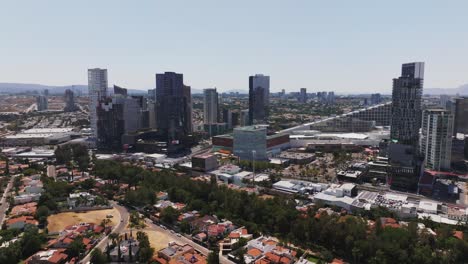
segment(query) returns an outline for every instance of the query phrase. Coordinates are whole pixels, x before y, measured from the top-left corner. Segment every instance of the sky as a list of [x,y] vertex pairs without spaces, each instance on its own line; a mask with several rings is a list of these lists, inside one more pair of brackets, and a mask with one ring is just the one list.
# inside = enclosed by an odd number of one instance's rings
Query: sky
[[87,68],[108,68],[109,85],[115,84],[134,89],[150,89],[155,87],[155,73],[174,71],[184,74],[184,83],[197,89],[216,87],[221,91],[236,89],[248,90],[248,76],[258,73],[270,75],[270,91],[296,91],[305,86],[309,92],[326,91],[349,93],[391,92],[392,78],[399,77],[402,62],[422,61],[426,63],[425,88],[448,88],[457,87],[468,82],[468,1],[415,0],[411,1],[340,0],[332,1],[298,0],[241,0],[231,1],[209,0],[164,1],[154,0],[125,1],[115,0],[81,0],[77,1],[49,0],[0,1],[0,82],[36,83],[50,85],[87,84]]

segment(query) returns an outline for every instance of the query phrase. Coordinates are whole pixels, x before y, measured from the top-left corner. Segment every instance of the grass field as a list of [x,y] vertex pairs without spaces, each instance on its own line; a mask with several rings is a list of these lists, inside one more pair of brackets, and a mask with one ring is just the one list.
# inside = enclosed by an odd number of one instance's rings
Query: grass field
[[58,232],[63,230],[67,226],[81,223],[82,222],[86,222],[100,224],[102,220],[106,218],[106,215],[110,214],[114,216],[113,218],[109,218],[111,221],[110,225],[116,226],[120,221],[120,216],[119,212],[115,209],[107,209],[105,210],[100,210],[90,211],[82,213],[68,212],[56,214],[52,215],[48,217],[48,228],[49,232]]

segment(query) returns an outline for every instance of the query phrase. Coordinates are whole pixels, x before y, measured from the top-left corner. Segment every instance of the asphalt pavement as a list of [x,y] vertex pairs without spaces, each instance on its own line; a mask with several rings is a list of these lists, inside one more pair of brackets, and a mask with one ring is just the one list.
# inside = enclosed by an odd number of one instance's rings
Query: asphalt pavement
[[[128,224],[129,220],[129,214],[128,210],[124,207],[117,204],[117,203],[113,201],[112,200],[111,205],[119,211],[120,215],[120,221],[118,225],[114,227],[111,233],[117,233],[119,234],[123,232]],[[94,249],[98,248],[103,252],[105,252],[108,240],[108,235],[107,235],[102,239],[98,242],[98,243],[94,248]],[[91,254],[92,250],[79,262],[85,264],[89,262],[91,257]]]
[[3,222],[6,216],[6,212],[9,206],[8,202],[7,201],[7,196],[11,189],[13,185],[14,179],[17,176],[15,175],[16,176],[11,176],[11,178],[0,200],[0,228],[3,224]]

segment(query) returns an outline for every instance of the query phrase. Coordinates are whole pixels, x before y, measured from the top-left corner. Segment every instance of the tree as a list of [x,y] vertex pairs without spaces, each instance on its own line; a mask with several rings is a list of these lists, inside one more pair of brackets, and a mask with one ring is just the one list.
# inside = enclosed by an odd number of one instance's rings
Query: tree
[[179,214],[179,212],[171,206],[169,206],[162,210],[161,215],[161,220],[166,223],[168,224],[172,224],[176,221]]
[[211,251],[210,252],[208,256],[207,263],[210,264],[218,264],[220,263],[219,259],[219,255],[216,249],[215,249]]
[[139,243],[138,261],[143,263],[147,263],[148,262],[152,259],[154,252],[154,248],[151,248],[147,234],[143,232],[139,231],[137,233],[137,239]]
[[23,236],[21,240],[22,256],[26,258],[30,256],[40,250],[42,245],[46,240],[44,234],[39,234],[38,229],[35,227],[30,226],[26,228]]
[[47,217],[48,217],[50,213],[49,208],[43,205],[38,207],[35,215],[36,219],[38,219],[40,225],[45,226],[46,226],[47,222]]
[[78,236],[71,242],[66,251],[67,254],[71,257],[77,257],[84,251],[85,247],[84,243],[83,242],[83,238],[80,236]]
[[90,262],[93,264],[103,264],[107,263],[107,261],[106,257],[99,248],[95,248],[91,253],[91,257]]

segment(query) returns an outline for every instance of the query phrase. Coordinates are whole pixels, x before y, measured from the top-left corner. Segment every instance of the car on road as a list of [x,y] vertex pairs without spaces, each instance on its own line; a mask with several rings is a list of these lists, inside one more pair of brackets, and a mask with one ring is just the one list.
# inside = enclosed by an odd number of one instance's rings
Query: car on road
[[177,235],[176,233],[177,237],[181,237],[181,234],[177,233]]

